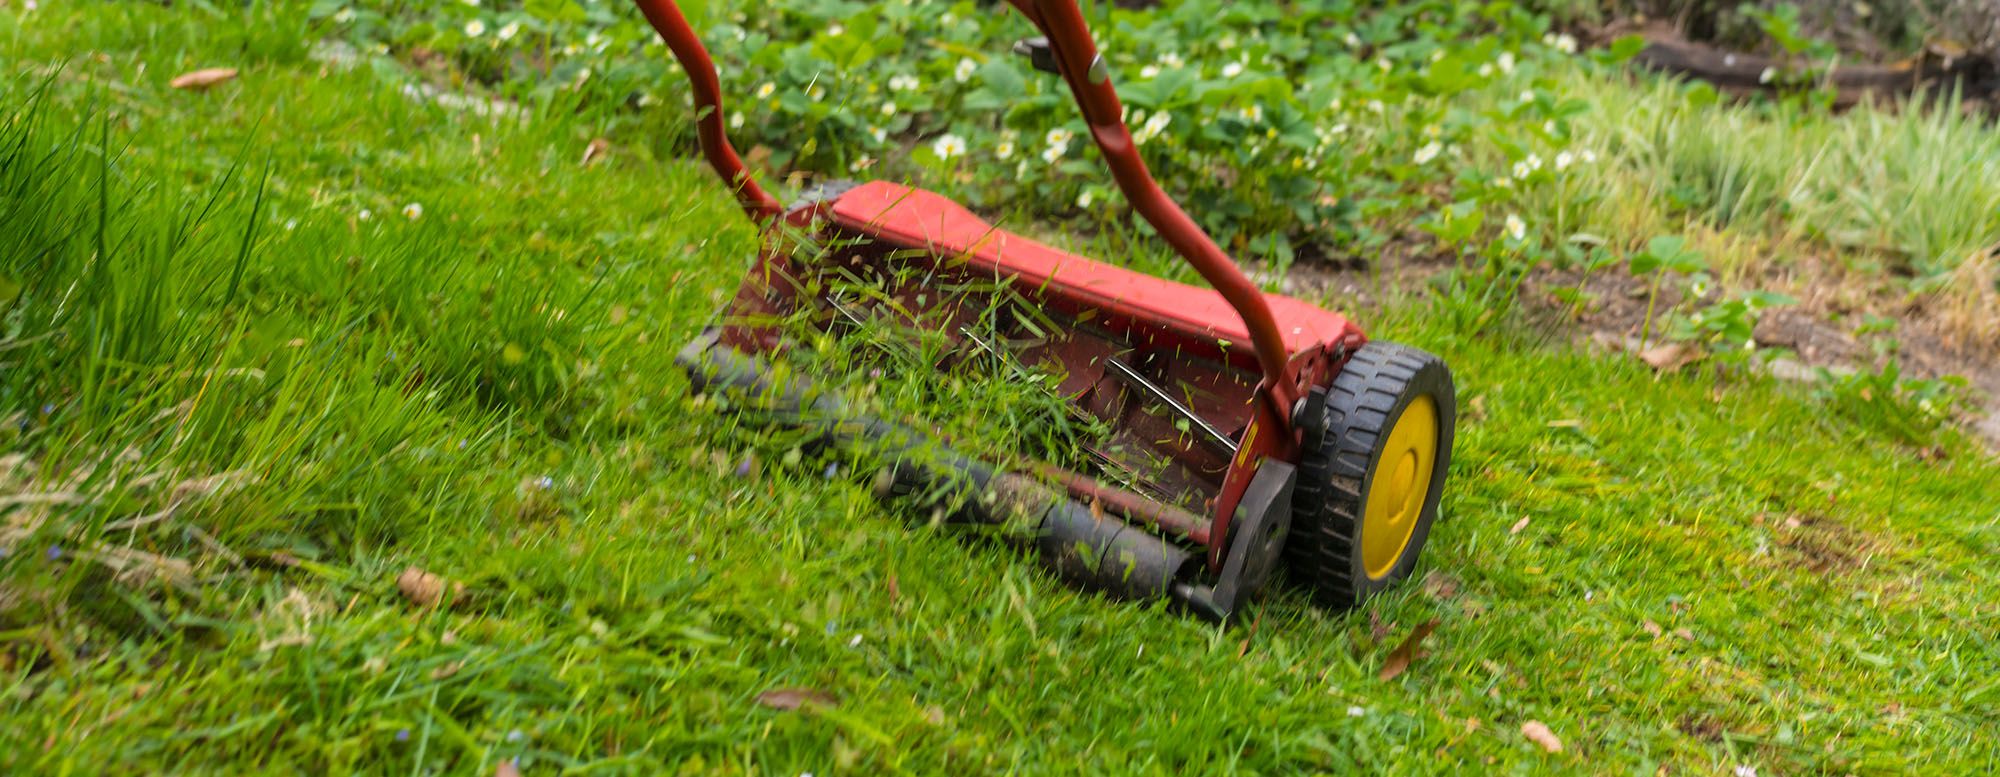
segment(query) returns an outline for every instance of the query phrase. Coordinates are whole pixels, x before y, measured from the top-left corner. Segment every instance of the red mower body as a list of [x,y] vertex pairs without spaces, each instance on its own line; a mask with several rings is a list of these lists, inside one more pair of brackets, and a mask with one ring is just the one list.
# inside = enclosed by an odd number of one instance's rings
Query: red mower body
[[[1075,0],[1009,0],[1046,35],[1015,47],[1068,84],[1097,147],[1129,204],[1210,286],[1201,288],[1088,259],[1000,229],[945,196],[895,183],[821,183],[789,210],[754,182],[728,141],[714,64],[672,0],[635,0],[690,76],[703,155],[766,235],[764,251],[718,327],[700,336],[680,357],[698,391],[718,387],[770,397],[774,418],[810,426],[847,409],[780,382],[757,359],[788,346],[774,320],[802,314],[829,331],[866,314],[942,333],[961,351],[1001,354],[1050,377],[1061,395],[1111,431],[1086,452],[1117,485],[1045,464],[1026,474],[1002,472],[954,453],[949,467],[913,466],[913,480],[959,492],[970,520],[992,523],[1029,515],[1046,558],[1068,578],[1128,595],[1164,595],[1225,620],[1264,585],[1282,554],[1312,567],[1332,601],[1350,603],[1408,574],[1436,506],[1450,447],[1451,383],[1442,363],[1420,351],[1384,349],[1346,317],[1303,301],[1262,291],[1153,180],[1122,118],[1123,110]],[[922,434],[882,419],[823,426],[834,436],[863,436],[908,451]],[[1439,472],[1421,484],[1400,476],[1374,499],[1376,464],[1394,456],[1402,473]],[[1432,437],[1390,434],[1417,395],[1425,419],[1409,429],[1444,428]],[[1363,506],[1392,542],[1375,544],[1366,570],[1361,552]],[[1312,531],[1303,551],[1287,551],[1287,532],[1296,512]],[[836,281],[867,281],[867,299],[840,298]],[[1365,362],[1364,376],[1339,384],[1349,360]],[[1010,295],[1019,305],[992,306],[994,294]],[[1385,439],[1405,448],[1384,453]]]

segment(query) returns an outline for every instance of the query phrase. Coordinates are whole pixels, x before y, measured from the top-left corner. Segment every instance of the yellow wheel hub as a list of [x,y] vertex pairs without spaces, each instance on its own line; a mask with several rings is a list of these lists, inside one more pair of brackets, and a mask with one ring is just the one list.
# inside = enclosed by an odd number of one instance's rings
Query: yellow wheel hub
[[1439,417],[1435,400],[1427,393],[1411,402],[1394,424],[1381,447],[1381,454],[1368,478],[1361,536],[1363,562],[1368,576],[1373,579],[1383,578],[1392,571],[1408,545],[1426,502],[1437,456]]

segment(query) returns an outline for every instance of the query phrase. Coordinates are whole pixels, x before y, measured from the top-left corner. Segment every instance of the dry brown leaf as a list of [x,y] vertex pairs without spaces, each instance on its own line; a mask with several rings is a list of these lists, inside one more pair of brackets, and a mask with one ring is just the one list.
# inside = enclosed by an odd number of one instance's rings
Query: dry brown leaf
[[1562,743],[1546,725],[1538,721],[1531,720],[1522,724],[1521,731],[1524,736],[1550,753],[1557,753],[1562,751],[1563,747]]
[[169,82],[170,87],[177,89],[200,91],[233,79],[239,74],[236,68],[205,68],[188,72],[176,77]]
[[837,705],[837,699],[830,694],[816,689],[792,687],[769,690],[759,694],[757,698],[758,703],[767,707],[780,710],[794,710],[810,705],[831,707]]
[[1418,625],[1404,641],[1391,651],[1378,676],[1381,681],[1390,681],[1404,672],[1417,657],[1420,644],[1440,624],[1436,618]]
[[610,143],[607,139],[600,137],[590,141],[586,148],[582,157],[581,164],[587,166],[601,160],[608,152],[610,148]]
[[1390,632],[1389,624],[1383,620],[1377,612],[1370,610],[1369,615],[1370,633],[1374,642],[1378,643],[1387,638]]
[[1663,628],[1657,623],[1649,619],[1643,622],[1642,627],[1650,636],[1657,638],[1663,634]]
[[1684,641],[1692,642],[1695,638],[1690,629],[1684,628],[1674,630],[1673,634]]
[[518,767],[512,760],[500,762],[496,767],[494,775],[497,777],[520,777],[521,773]]
[[1652,348],[1639,352],[1638,357],[1654,369],[1665,372],[1671,372],[1701,359],[1704,354],[1699,350],[1683,344],[1673,343]]
[[444,680],[456,675],[463,669],[463,662],[457,661],[453,661],[437,668],[428,673],[431,680]]
[[446,598],[447,590],[451,594],[449,603],[454,603],[463,596],[464,588],[463,583],[452,583],[441,577],[410,565],[397,578],[398,587],[405,597],[418,606],[428,608],[447,603]]
[[1512,535],[1517,534],[1527,527],[1530,522],[1530,517],[1525,516],[1510,527],[1509,534]]
[[1458,582],[1450,576],[1439,571],[1434,570],[1426,574],[1420,587],[1426,594],[1434,599],[1443,600],[1452,598],[1458,593],[1459,587]]

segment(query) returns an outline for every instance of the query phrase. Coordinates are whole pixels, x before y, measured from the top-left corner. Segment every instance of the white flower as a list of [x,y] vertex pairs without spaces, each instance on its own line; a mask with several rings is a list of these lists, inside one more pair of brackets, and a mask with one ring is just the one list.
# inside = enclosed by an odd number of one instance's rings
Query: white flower
[[505,41],[510,40],[518,34],[520,27],[519,22],[509,22],[501,27],[497,32],[497,36],[500,40]]
[[1385,57],[1378,57],[1375,62],[1376,66],[1382,71],[1386,73],[1393,69],[1393,64]]
[[1087,209],[1091,207],[1094,202],[1094,192],[1089,189],[1085,189],[1079,195],[1076,201],[1076,205],[1078,209]]
[[963,138],[949,133],[938,137],[932,146],[933,152],[942,160],[948,160],[963,154],[966,149],[966,144]]
[[1363,44],[1356,34],[1349,30],[1344,36],[1343,41],[1349,48],[1360,48]]
[[865,154],[853,161],[850,165],[850,172],[859,173],[871,168],[877,162],[874,158]]
[[733,112],[728,123],[732,129],[739,129],[745,124],[745,116],[739,111]]
[[1531,90],[1525,90],[1520,94],[1519,99],[1522,103],[1532,103],[1536,98],[1535,91]]
[[1243,65],[1238,62],[1230,62],[1223,67],[1221,71],[1222,78],[1235,78],[1243,72]]
[[886,142],[886,132],[883,128],[871,125],[867,130],[876,143],[879,144]]
[[1565,150],[1557,154],[1554,159],[1555,169],[1559,171],[1564,170],[1572,164],[1574,160],[1574,156],[1569,151]]
[[1594,150],[1587,149],[1582,152],[1581,157],[1582,162],[1586,164],[1591,164],[1596,162],[1598,157]]
[[411,202],[403,207],[401,211],[406,218],[413,221],[422,217],[424,210],[422,204],[415,202]]
[[1065,152],[1065,146],[1055,145],[1047,148],[1042,152],[1041,157],[1046,164],[1053,165],[1060,161],[1063,157]]
[[775,91],[775,84],[771,82],[766,82],[756,89],[756,95],[758,99],[762,99],[769,98]]
[[1525,180],[1535,171],[1524,161],[1514,163],[1512,170],[1512,177]]
[[1442,150],[1440,143],[1434,141],[1423,146],[1416,151],[1413,157],[1413,161],[1419,165],[1427,164],[1438,156]]
[[825,88],[820,86],[815,85],[808,88],[807,93],[810,99],[816,102],[823,100],[826,94]]
[[357,214],[358,220],[363,221],[369,221],[372,217],[372,211],[363,207]]
[[859,647],[863,640],[863,635],[856,633],[848,643],[849,648]]
[[1760,72],[1758,80],[1760,84],[1767,84],[1773,81],[1776,75],[1776,71],[1774,67],[1767,67]]
[[915,76],[907,74],[899,74],[891,78],[888,83],[889,88],[893,91],[908,91],[916,89],[920,86],[920,82]]
[[1263,119],[1263,110],[1260,103],[1253,103],[1239,110],[1240,115],[1247,121],[1254,123],[1260,123]]
[[1489,63],[1482,63],[1477,70],[1477,75],[1483,78],[1490,77],[1494,71],[1493,65]]
[[1708,279],[1697,279],[1690,285],[1690,292],[1696,299],[1705,298],[1710,290]]
[[1525,222],[1516,215],[1511,213],[1506,216],[1505,223],[1505,232],[1509,238],[1517,242],[1524,240],[1526,227]]
[[336,23],[344,24],[352,21],[355,17],[355,13],[352,8],[343,7],[332,16]]
[[1343,106],[1343,101],[1337,96],[1330,100],[1328,106],[1328,110],[1336,112],[1340,111]]
[[1354,717],[1358,718],[1366,715],[1366,709],[1360,706],[1351,706],[1347,708],[1347,715],[1350,717]]
[[955,68],[953,76],[955,81],[962,84],[968,82],[975,72],[978,64],[969,58],[961,58]]
[[1157,137],[1169,124],[1171,120],[1170,114],[1163,110],[1148,117],[1135,137],[1136,142],[1143,144]]
[[830,37],[837,37],[844,34],[844,26],[838,23],[833,23],[826,30],[826,34]]
[[1001,140],[996,145],[994,151],[995,157],[1000,160],[1006,160],[1012,157],[1015,151],[1015,145],[1013,141],[1009,140]]
[[1161,68],[1179,68],[1183,66],[1184,62],[1180,56],[1173,52],[1162,53],[1158,61]]
[[1514,54],[1510,51],[1504,51],[1497,57],[1497,64],[1502,73],[1511,74],[1516,64],[1516,59]]
[[885,101],[881,107],[880,112],[885,116],[894,116],[897,111],[897,105],[892,101]]
[[473,19],[465,24],[463,30],[468,37],[480,37],[486,30],[485,24],[480,19]]
[[1758,772],[1754,766],[1746,765],[1740,765],[1733,768],[1733,777],[1758,777]]
[[1074,137],[1074,133],[1065,128],[1059,127],[1050,130],[1045,136],[1045,141],[1050,147],[1066,148]]
[[1385,110],[1384,104],[1379,100],[1371,99],[1366,104],[1367,109],[1376,114],[1382,114]]
[[1140,77],[1146,79],[1151,79],[1157,77],[1160,72],[1160,68],[1154,65],[1147,65],[1142,67],[1139,73]]
[[1329,130],[1331,134],[1336,136],[1345,134],[1349,130],[1349,125],[1345,123],[1339,123],[1332,126]]
[[1575,54],[1579,42],[1572,36],[1565,33],[1544,35],[1543,43],[1566,54]]

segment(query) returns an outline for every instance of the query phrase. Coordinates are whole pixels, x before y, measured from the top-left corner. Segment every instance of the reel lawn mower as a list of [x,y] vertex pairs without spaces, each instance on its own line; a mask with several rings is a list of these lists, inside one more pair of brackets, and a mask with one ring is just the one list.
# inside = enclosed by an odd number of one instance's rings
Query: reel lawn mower
[[[819,183],[794,205],[783,206],[752,179],[726,136],[717,70],[695,32],[672,0],[635,0],[691,79],[702,153],[766,236],[763,250],[723,316],[676,357],[696,391],[724,396],[728,407],[766,422],[807,428],[829,442],[887,450],[895,462],[877,482],[886,495],[954,494],[948,519],[1013,528],[1067,581],[1128,598],[1166,597],[1207,617],[1227,622],[1270,581],[1280,563],[1323,604],[1346,609],[1411,574],[1437,512],[1453,443],[1455,392],[1450,372],[1438,357],[1406,346],[1371,340],[1348,318],[1299,300],[1261,292],[1154,181],[1127,128],[1109,75],[1075,0],[1009,0],[1043,35],[1015,45],[1037,68],[1065,79],[1118,186],[1138,214],[1214,288],[1198,288],[1077,256],[994,227],[942,195],[886,181]],[[1035,310],[999,325],[1021,363],[1044,373],[1076,411],[1100,420],[1110,436],[1088,452],[1109,473],[1126,473],[1121,486],[1047,463],[1024,472],[1001,471],[902,424],[857,414],[837,397],[764,361],[794,344],[773,323],[801,315],[831,330],[858,305],[871,305],[947,333],[966,348],[990,347],[957,323],[980,313],[944,292],[984,282],[1020,296]],[[870,302],[830,294],[832,278],[871,278],[881,290]],[[833,248],[808,261],[795,258],[802,239]]]

